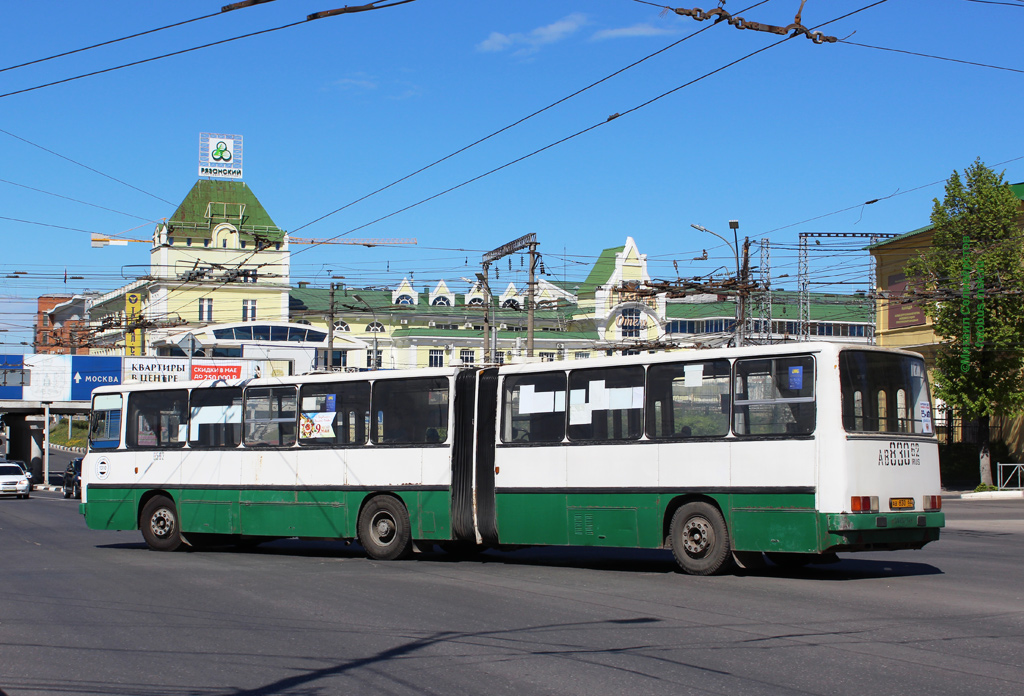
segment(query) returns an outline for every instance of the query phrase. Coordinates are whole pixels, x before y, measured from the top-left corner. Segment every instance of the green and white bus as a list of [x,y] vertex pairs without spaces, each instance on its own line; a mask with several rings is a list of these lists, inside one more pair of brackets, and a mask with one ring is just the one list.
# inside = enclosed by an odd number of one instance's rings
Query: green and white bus
[[786,345],[678,352],[487,367],[321,374],[269,379],[101,387],[93,392],[89,451],[83,463],[83,513],[93,529],[140,529],[148,545],[157,551],[220,543],[256,543],[277,538],[356,539],[375,559],[397,559],[438,544],[447,549],[505,548],[540,545],[670,548],[684,572],[705,575],[769,559],[784,566],[833,561],[837,552],[918,549],[937,538],[944,523],[936,442],[924,361],[913,352],[806,342]]

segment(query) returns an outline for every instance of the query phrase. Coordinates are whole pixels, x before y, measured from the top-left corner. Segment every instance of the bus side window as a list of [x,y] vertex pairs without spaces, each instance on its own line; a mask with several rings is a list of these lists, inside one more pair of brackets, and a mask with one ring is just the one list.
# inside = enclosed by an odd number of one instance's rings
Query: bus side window
[[737,360],[735,364],[736,388],[734,399],[733,430],[739,436],[788,435],[804,435],[814,432],[816,414],[814,390],[814,361],[812,356],[794,356],[777,358]]
[[129,395],[126,440],[129,447],[138,448],[173,448],[184,447],[187,434],[188,394],[187,390],[169,390],[165,391],[146,391],[134,392]]
[[446,442],[448,427],[450,383],[448,377],[427,378],[376,380],[372,387],[372,411],[376,416],[371,423],[372,430],[371,437],[374,443],[382,445],[397,444],[430,444]]
[[545,443],[561,443],[565,437],[566,377],[564,372],[506,376],[503,387],[501,442],[512,444]]
[[194,389],[190,396],[189,429],[189,446],[196,449],[203,448],[235,448],[241,443],[242,413],[242,388],[237,388]]
[[117,448],[120,444],[121,411],[123,399],[121,394],[98,395],[94,398],[90,420],[89,435],[90,447],[94,449],[110,449]]
[[647,377],[647,436],[652,439],[678,439],[690,437],[725,437],[729,431],[730,368],[727,359],[714,361],[661,364],[649,366]]
[[324,384],[320,383],[303,385],[300,392],[300,418],[299,441],[301,446],[318,445],[361,445],[367,442],[368,434],[366,425],[369,421],[370,401],[370,382],[341,382]]
[[247,447],[286,447],[294,445],[296,440],[296,387],[251,387],[245,391],[245,443]]
[[599,441],[639,439],[643,431],[644,384],[645,376],[643,366],[574,370],[569,376],[569,420],[568,435],[570,440],[579,441],[595,440]]

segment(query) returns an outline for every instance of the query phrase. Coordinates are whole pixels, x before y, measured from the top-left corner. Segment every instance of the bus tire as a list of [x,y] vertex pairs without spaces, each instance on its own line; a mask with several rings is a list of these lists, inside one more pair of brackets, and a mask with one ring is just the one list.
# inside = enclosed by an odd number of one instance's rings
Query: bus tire
[[405,506],[398,500],[390,496],[380,495],[369,500],[364,506],[358,517],[357,532],[359,541],[370,557],[377,560],[396,560],[408,557],[412,550],[410,520]]
[[155,496],[148,501],[143,508],[140,518],[140,527],[145,541],[152,551],[175,551],[182,545],[182,539],[176,507],[170,498],[163,496]]
[[726,524],[721,512],[714,506],[707,502],[697,501],[685,504],[678,509],[673,516],[670,528],[671,545],[674,557],[682,570],[688,574],[703,576],[717,574],[727,569],[731,560],[731,545]]

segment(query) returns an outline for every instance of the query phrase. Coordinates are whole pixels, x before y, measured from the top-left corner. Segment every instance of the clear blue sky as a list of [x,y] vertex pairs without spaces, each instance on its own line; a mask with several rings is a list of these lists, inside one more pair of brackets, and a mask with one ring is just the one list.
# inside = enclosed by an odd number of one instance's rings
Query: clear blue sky
[[[901,233],[925,225],[942,180],[980,158],[1015,182],[1024,180],[1024,147],[1019,136],[1024,60],[1020,38],[1024,1],[889,0],[820,29],[848,41],[1016,69],[1000,70],[844,44],[817,44],[794,38],[633,111],[636,107],[780,40],[774,35],[701,22],[630,0],[492,2],[420,0],[391,8],[337,16],[41,89],[0,97],[0,330],[4,344],[28,340],[35,297],[46,292],[111,289],[147,271],[147,245],[91,249],[88,232],[148,239],[157,220],[170,216],[196,180],[200,132],[243,134],[245,180],[280,227],[292,231],[705,28],[704,32],[415,177],[295,233],[322,238],[343,234],[594,126],[590,131],[457,190],[357,231],[350,236],[419,239],[413,248],[323,247],[294,256],[291,281],[329,282],[328,270],[355,285],[392,285],[411,273],[418,287],[472,275],[482,252],[530,232],[537,233],[547,270],[554,279],[582,280],[600,251],[634,236],[657,277],[698,275],[732,264],[732,252],[715,238],[690,228],[693,222],[730,237],[728,220],[739,219],[741,236],[770,237],[776,287],[794,288],[799,232]],[[0,69],[219,11],[222,1],[76,2],[2,0]],[[0,72],[0,95],[304,19],[308,13],[341,7],[330,0],[279,0],[61,58]],[[851,292],[867,286],[867,257],[857,240],[814,248],[814,280],[847,282],[829,289]],[[728,1],[724,9],[750,20],[783,26],[793,21],[799,0]],[[802,22],[810,28],[870,5],[872,0],[807,0]],[[517,262],[500,280],[523,281]],[[709,261],[690,261],[707,248]]]

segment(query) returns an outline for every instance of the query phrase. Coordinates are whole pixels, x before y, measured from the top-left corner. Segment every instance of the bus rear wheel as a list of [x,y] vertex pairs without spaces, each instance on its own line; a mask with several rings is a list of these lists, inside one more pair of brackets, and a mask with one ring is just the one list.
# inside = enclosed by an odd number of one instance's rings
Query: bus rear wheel
[[393,497],[382,495],[373,498],[366,503],[359,515],[357,526],[357,533],[359,541],[370,557],[379,560],[398,560],[406,557],[412,552],[411,533],[409,515],[403,504]]
[[142,511],[140,518],[140,528],[147,544],[152,550],[161,551],[175,551],[182,545],[182,538],[176,508],[172,500],[164,496],[155,496],[147,502]]
[[670,537],[673,554],[677,562],[684,572],[693,575],[707,576],[719,573],[727,569],[731,558],[731,545],[725,520],[720,511],[714,506],[706,502],[698,501],[685,504],[674,513],[670,527]]

